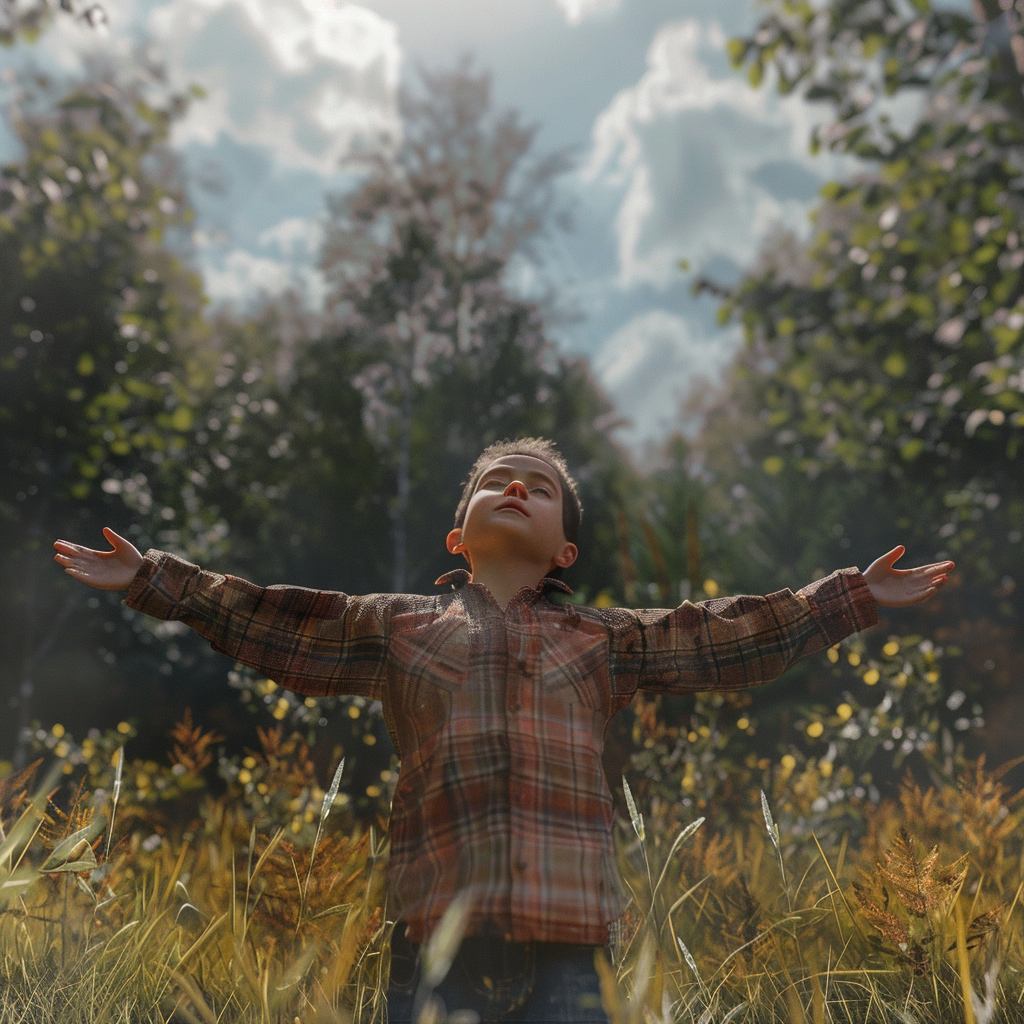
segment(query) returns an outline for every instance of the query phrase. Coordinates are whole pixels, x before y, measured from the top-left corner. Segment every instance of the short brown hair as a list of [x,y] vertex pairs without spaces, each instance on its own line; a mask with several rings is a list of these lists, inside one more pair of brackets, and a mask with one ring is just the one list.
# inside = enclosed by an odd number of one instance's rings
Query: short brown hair
[[494,461],[503,457],[515,455],[530,456],[544,461],[554,470],[561,485],[563,531],[567,541],[575,543],[578,537],[583,511],[579,496],[576,482],[569,473],[565,460],[550,440],[540,438],[529,437],[515,440],[507,439],[489,445],[476,460],[465,483],[462,495],[455,514],[455,528],[461,529],[464,523],[469,502],[483,474]]

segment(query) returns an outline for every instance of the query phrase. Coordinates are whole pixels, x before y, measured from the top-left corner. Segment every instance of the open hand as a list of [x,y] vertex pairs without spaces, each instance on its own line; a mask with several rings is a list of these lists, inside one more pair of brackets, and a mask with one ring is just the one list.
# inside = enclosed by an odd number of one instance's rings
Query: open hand
[[68,574],[94,588],[106,590],[122,590],[128,587],[142,563],[142,555],[131,543],[108,528],[103,528],[103,534],[114,550],[108,551],[98,551],[60,540],[55,541],[55,561],[62,565]]
[[878,605],[889,607],[902,607],[921,602],[931,597],[946,582],[948,572],[956,566],[952,561],[931,564],[908,570],[893,569],[893,564],[905,554],[905,547],[900,545],[874,561],[862,574]]

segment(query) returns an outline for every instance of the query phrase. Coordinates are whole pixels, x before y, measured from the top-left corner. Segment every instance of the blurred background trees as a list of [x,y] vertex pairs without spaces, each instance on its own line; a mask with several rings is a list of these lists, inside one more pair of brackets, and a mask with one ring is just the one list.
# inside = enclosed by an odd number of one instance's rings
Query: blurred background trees
[[97,75],[60,97],[24,92],[14,116],[27,156],[0,178],[0,302],[9,324],[0,354],[0,414],[5,440],[0,509],[4,518],[2,699],[11,710],[0,756],[24,761],[31,722],[52,749],[54,721],[75,732],[131,719],[140,746],[156,748],[187,705],[235,751],[267,720],[326,737],[315,753],[322,776],[343,747],[351,759],[345,784],[386,808],[389,749],[379,721],[361,703],[305,703],[241,672],[231,678],[253,715],[239,715],[239,695],[223,685],[229,666],[175,624],[148,623],[63,578],[49,560],[54,536],[99,544],[101,525],[263,583],[430,593],[435,577],[461,563],[442,550],[464,475],[484,444],[504,436],[541,434],[557,441],[582,485],[582,557],[566,577],[580,601],[660,606],[726,593],[794,588],[841,565],[863,565],[901,541],[913,563],[953,556],[960,570],[940,601],[898,616],[860,646],[799,667],[773,688],[730,698],[658,700],[623,718],[611,761],[639,742],[642,766],[662,792],[725,807],[784,752],[789,773],[851,763],[845,789],[869,800],[880,771],[949,763],[951,748],[978,731],[995,755],[1010,752],[1021,629],[1017,582],[1024,503],[1019,465],[1024,401],[1021,205],[1024,200],[1020,41],[1016,11],[980,2],[972,12],[915,4],[840,3],[811,7],[770,2],[755,35],[732,45],[737,65],[825,104],[832,113],[810,141],[859,159],[856,173],[823,189],[810,244],[779,233],[736,287],[699,280],[747,337],[720,387],[693,399],[700,432],[674,435],[642,469],[613,441],[617,414],[583,361],[560,354],[546,329],[556,303],[515,288],[516,271],[562,221],[556,186],[567,159],[534,152],[535,128],[493,106],[487,77],[468,66],[425,76],[403,101],[404,138],[393,152],[365,155],[356,187],[328,201],[320,263],[331,291],[324,310],[309,311],[292,295],[249,310],[207,310],[187,246],[188,185],[170,155],[166,137],[186,98],[153,99],[152,79]]
[[[862,170],[823,189],[809,247],[779,236],[737,288],[723,291],[722,317],[742,322],[748,342],[720,399],[705,410],[704,471],[714,476],[721,509],[752,558],[730,586],[770,585],[775,568],[796,579],[847,560],[860,564],[901,540],[916,560],[951,557],[959,563],[955,585],[919,612],[900,619],[964,651],[949,667],[951,688],[984,697],[992,711],[1015,705],[1021,607],[1017,591],[1024,507],[1019,449],[1024,425],[1024,366],[1021,239],[1024,48],[1018,11],[1007,4],[976,3],[970,12],[926,4],[828,4],[822,10],[771,4],[752,39],[733,41],[732,55],[756,84],[769,66],[781,92],[799,90],[831,111],[810,142],[862,160]],[[996,726],[989,736],[1008,757],[1017,736]]]

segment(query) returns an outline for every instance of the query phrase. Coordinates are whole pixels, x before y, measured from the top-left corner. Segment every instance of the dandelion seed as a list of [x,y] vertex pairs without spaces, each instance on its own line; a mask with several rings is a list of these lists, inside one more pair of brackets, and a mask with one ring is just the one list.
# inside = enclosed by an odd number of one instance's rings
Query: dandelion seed
[[645,838],[645,828],[643,818],[637,809],[627,780],[623,775],[623,785],[624,793],[632,824],[635,832],[642,842]]

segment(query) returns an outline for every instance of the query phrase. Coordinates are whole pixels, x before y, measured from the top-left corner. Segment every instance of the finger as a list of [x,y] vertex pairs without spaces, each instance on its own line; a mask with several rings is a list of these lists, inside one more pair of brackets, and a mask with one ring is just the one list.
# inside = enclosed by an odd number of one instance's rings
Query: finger
[[906,550],[905,546],[899,544],[898,546],[886,553],[883,557],[890,568],[902,557]]
[[127,540],[119,535],[110,528],[104,527],[102,531],[104,536],[114,549],[117,550],[129,544]]

